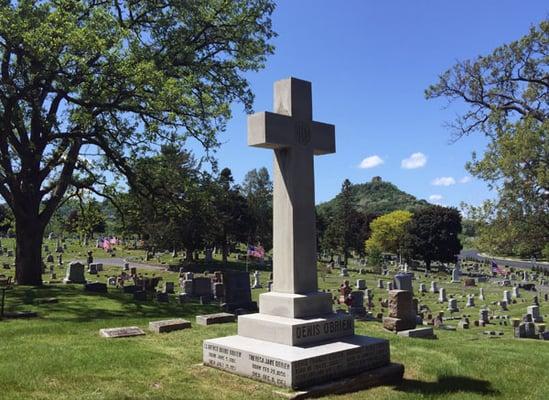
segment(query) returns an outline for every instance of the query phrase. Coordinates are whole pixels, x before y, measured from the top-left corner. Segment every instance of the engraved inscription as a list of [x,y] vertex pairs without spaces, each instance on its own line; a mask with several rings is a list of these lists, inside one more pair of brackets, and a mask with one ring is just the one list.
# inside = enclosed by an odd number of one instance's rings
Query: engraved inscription
[[345,332],[352,334],[354,331],[353,319],[344,319],[342,320],[328,321],[321,323],[310,324],[303,326],[299,326],[295,328],[295,338],[300,339],[308,337],[319,336],[321,335],[326,336],[332,336],[335,334]]
[[311,129],[310,125],[306,122],[302,121],[296,121],[295,124],[295,131],[296,139],[297,143],[304,146],[308,144],[310,144],[309,143],[311,139]]
[[204,364],[279,386],[305,387],[309,385],[323,382],[363,371],[380,367],[389,363],[390,355],[388,342],[373,343],[367,346],[359,346],[340,351],[292,361],[270,357],[264,354],[239,350],[237,348],[204,342]]

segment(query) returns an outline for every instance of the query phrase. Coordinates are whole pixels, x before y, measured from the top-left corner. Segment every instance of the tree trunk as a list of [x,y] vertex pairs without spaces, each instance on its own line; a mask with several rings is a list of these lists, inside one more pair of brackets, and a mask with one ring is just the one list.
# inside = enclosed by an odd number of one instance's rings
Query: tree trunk
[[16,219],[16,280],[19,285],[31,285],[38,286],[42,285],[42,246],[44,229],[38,221],[22,221],[21,218]]
[[228,261],[229,245],[226,241],[225,241],[222,246],[222,260],[225,265]]
[[425,260],[425,264],[427,265],[425,265],[426,271],[431,271],[431,260],[429,259],[427,260]]
[[192,262],[193,260],[193,255],[194,249],[187,248],[186,251],[186,255],[185,260],[189,262]]

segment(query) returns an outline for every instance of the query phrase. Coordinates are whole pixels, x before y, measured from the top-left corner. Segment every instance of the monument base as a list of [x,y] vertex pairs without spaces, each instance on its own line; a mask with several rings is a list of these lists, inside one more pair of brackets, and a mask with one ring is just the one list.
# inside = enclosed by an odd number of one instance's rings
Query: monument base
[[336,340],[308,346],[291,346],[240,336],[234,336],[205,340],[203,344],[203,358],[204,364],[213,367],[278,386],[299,389],[329,382],[336,379],[346,377],[389,365],[390,361],[389,341],[381,339],[355,335]]
[[391,363],[386,366],[371,370],[349,377],[310,387],[305,390],[288,392],[276,391],[274,393],[284,398],[291,400],[299,400],[311,398],[317,398],[330,395],[337,395],[349,393],[384,385],[397,385],[401,383],[403,378],[404,368],[403,364]]
[[238,335],[245,337],[292,346],[300,346],[312,343],[323,342],[340,338],[354,335],[354,321],[353,316],[345,313],[332,313],[319,317],[302,318],[298,319],[281,317],[258,313],[239,316],[238,323]]

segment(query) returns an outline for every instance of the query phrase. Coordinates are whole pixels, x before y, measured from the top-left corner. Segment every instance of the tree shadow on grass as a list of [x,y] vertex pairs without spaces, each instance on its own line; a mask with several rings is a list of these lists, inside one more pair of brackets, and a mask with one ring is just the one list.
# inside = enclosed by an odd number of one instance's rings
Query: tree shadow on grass
[[[175,296],[170,297],[170,303],[159,303],[152,299],[152,294],[149,294],[149,299],[145,301],[134,301],[132,295],[123,293],[120,289],[109,289],[109,293],[96,293],[86,292],[80,287],[68,285],[66,286],[49,286],[38,288],[26,288],[20,287],[7,292],[6,311],[24,310],[31,309],[38,312],[39,318],[46,313],[48,320],[79,322],[90,322],[96,320],[101,320],[123,318],[143,318],[182,317],[215,312],[219,312],[220,308],[216,304],[204,305],[194,302],[179,304]],[[48,297],[58,297],[59,303],[38,304],[36,300]],[[103,302],[103,300],[112,301],[110,305]]]
[[500,391],[492,388],[490,381],[481,380],[463,376],[442,376],[435,382],[427,382],[410,379],[403,379],[402,383],[399,386],[395,387],[396,390],[406,392],[437,395],[447,394],[459,392],[467,392],[485,395],[499,395]]

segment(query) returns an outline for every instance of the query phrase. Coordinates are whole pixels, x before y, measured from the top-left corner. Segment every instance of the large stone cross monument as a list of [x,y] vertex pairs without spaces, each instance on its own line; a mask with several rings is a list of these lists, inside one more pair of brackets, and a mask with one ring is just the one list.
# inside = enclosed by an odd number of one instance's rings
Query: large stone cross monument
[[[354,335],[354,317],[346,313],[333,313],[331,293],[318,292],[316,256],[316,236],[313,155],[335,153],[335,129],[333,125],[313,121],[311,83],[290,77],[274,84],[274,113],[268,112],[257,113],[248,117],[248,142],[250,146],[274,149],[273,242],[273,291],[261,294],[259,298],[259,313],[238,316],[238,335],[204,341],[203,352],[204,364],[281,386],[302,388],[389,365],[389,344],[386,340]],[[402,367],[390,370],[402,377]]]
[[275,113],[264,112],[251,115],[248,120],[248,142],[250,146],[269,148],[274,149],[273,237],[273,292],[260,296],[260,308],[263,313],[285,317],[302,317],[327,313],[332,311],[331,294],[318,292],[316,257],[316,228],[314,190],[314,174],[313,155],[335,153],[335,126],[317,122],[312,120],[312,99],[310,82],[289,78],[275,83],[274,97]]

